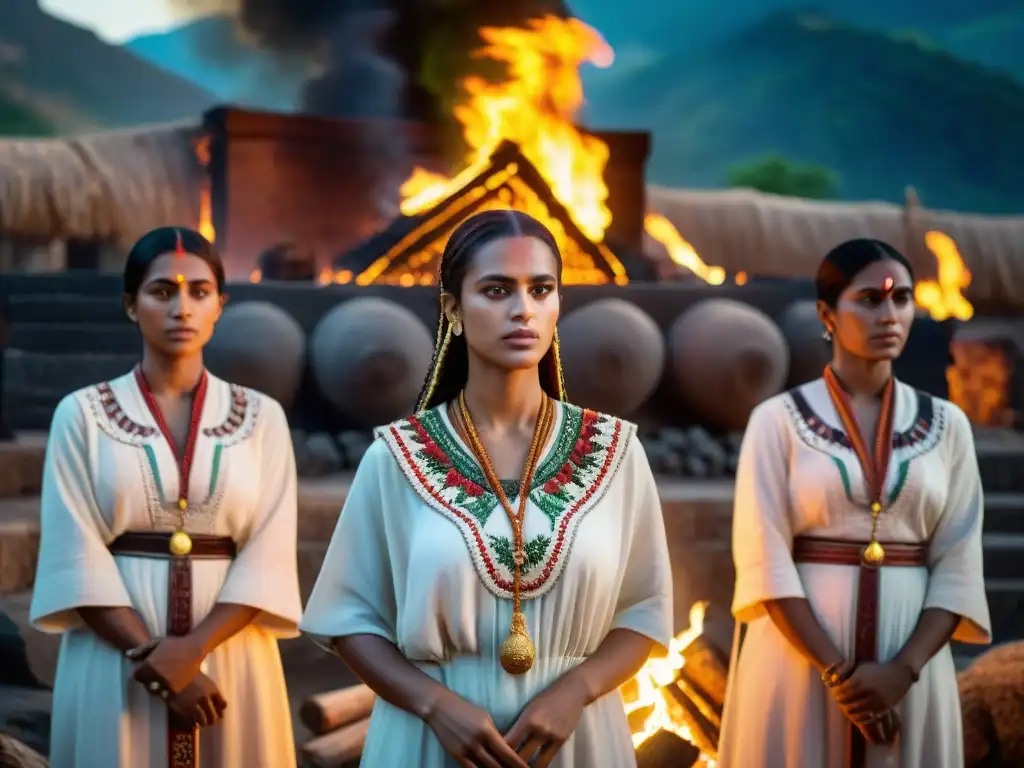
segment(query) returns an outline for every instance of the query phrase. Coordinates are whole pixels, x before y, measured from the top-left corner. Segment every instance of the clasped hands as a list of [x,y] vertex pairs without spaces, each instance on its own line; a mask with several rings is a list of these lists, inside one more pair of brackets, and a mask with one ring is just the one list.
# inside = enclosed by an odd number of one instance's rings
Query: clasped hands
[[899,733],[901,723],[898,714],[894,708],[906,695],[913,683],[912,675],[908,667],[902,664],[866,662],[858,664],[845,661],[826,670],[822,677],[828,690],[846,717],[856,725],[868,742],[875,744],[891,744]]
[[461,768],[546,768],[575,729],[587,703],[586,694],[567,678],[562,678],[531,701],[506,734],[501,735],[488,712],[451,692],[439,700],[425,720],[445,749]]
[[132,676],[152,694],[160,697],[166,702],[169,710],[186,727],[197,725],[203,727],[213,725],[221,720],[227,704],[215,683],[200,670],[205,654],[197,642],[188,636],[178,637],[154,638],[126,652],[126,658],[137,663]]

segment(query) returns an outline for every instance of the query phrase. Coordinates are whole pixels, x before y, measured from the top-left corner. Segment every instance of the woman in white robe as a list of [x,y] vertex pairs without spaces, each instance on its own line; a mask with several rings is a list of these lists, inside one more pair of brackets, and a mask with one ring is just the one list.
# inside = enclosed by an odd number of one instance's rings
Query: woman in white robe
[[[277,639],[296,636],[300,611],[296,559],[296,480],[289,428],[280,404],[260,393],[219,380],[200,368],[191,432],[195,435],[186,487],[180,487],[178,462],[141,368],[115,380],[76,391],[62,400],[54,415],[46,455],[41,504],[42,535],[30,616],[37,630],[63,634],[54,687],[50,763],[54,768],[128,768],[169,766],[168,704],[133,678],[143,661],[130,661],[121,649],[101,638],[83,618],[105,608],[135,615],[145,634],[125,646],[168,635],[170,556],[114,553],[107,549],[123,535],[143,532],[162,537],[183,527],[197,542],[203,537],[229,537],[238,548],[235,559],[191,557],[191,613],[195,633],[203,633],[201,668],[228,704],[220,723],[200,730],[196,765],[212,768],[296,765],[289,706]],[[224,274],[210,246],[196,233],[159,230],[140,241],[149,256],[135,287],[169,305],[168,313],[196,327],[198,334],[171,334],[202,348],[207,288],[217,298]],[[147,349],[143,367],[155,359],[152,329],[141,323]],[[178,498],[189,499],[186,514],[179,515]],[[214,622],[210,617],[219,612],[236,618]],[[175,287],[191,297],[175,299]],[[176,245],[188,253],[174,255]]]
[[[902,724],[895,744],[867,744],[861,764],[867,768],[963,768],[962,726],[955,670],[948,639],[977,644],[990,642],[990,623],[983,577],[981,543],[983,498],[971,428],[965,414],[951,403],[895,381],[891,449],[882,487],[883,510],[873,533],[870,491],[849,432],[823,378],[761,403],[750,418],[738,465],[733,532],[733,552],[737,575],[732,611],[747,630],[731,669],[718,759],[720,768],[845,768],[849,765],[851,702],[858,697],[869,705],[886,699]],[[896,251],[873,241],[852,241],[830,254],[819,276],[819,298],[828,337],[834,341],[834,374],[853,391],[877,393],[891,375],[891,360],[898,355],[913,318],[912,272]],[[848,543],[859,549],[876,539],[894,552],[900,544],[925,546],[925,562],[919,567],[881,567],[878,590],[876,664],[853,665],[860,565],[798,561],[794,553],[808,537]],[[870,421],[872,395],[854,399],[854,410]],[[819,630],[792,617],[801,606],[808,606]],[[845,683],[829,680],[828,667],[845,667]],[[857,669],[864,667],[874,678],[857,682]]]
[[[557,311],[557,294],[537,286],[557,281],[557,246],[540,223],[514,212],[496,211],[470,218],[450,239],[442,267],[442,284],[462,287],[458,306],[450,298],[440,320],[439,344],[418,415],[383,428],[360,464],[300,626],[325,648],[338,651],[378,694],[362,758],[363,768],[527,765],[573,768],[635,765],[635,754],[618,687],[638,670],[654,645],[667,646],[672,635],[671,576],[663,521],[653,476],[632,424],[561,402],[556,349],[550,347]],[[486,367],[474,357],[480,349],[490,358],[493,389],[518,364],[524,388],[541,386],[554,397],[552,426],[543,441],[525,512],[521,596],[536,655],[532,667],[522,675],[507,672],[500,657],[513,614],[514,531],[453,405],[462,386],[476,422],[484,421],[476,386]],[[500,344],[516,325],[536,330],[536,344]],[[446,322],[468,337],[459,351],[445,350]],[[490,458],[497,459],[501,441],[483,435]],[[510,500],[520,496],[516,481],[501,480]],[[453,731],[480,737],[459,742]],[[370,635],[384,642],[358,644]]]

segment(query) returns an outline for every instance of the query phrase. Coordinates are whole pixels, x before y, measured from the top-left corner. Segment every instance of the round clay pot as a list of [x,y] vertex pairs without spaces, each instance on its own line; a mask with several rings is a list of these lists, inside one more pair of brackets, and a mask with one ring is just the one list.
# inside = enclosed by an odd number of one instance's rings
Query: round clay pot
[[743,429],[753,408],[763,400],[779,392],[785,383],[789,365],[788,347],[781,331],[767,315],[748,304],[728,299],[709,299],[693,306],[676,319],[668,334],[671,374],[676,390],[705,427],[726,432]]
[[355,426],[371,427],[382,425],[411,413],[430,364],[433,350],[433,338],[423,323],[410,311],[397,303],[376,297],[350,299],[335,307],[322,318],[311,335],[309,351],[313,375],[324,397]]
[[614,415],[625,416],[634,412],[651,396],[661,378],[665,362],[665,343],[662,333],[652,318],[636,305],[621,299],[602,299],[588,304],[567,315],[559,326],[560,348],[568,397],[575,404]]
[[204,352],[205,361],[210,371],[224,380],[258,390],[277,400],[287,411],[292,406],[303,375],[305,360],[306,336],[301,326],[288,312],[273,304],[262,301],[248,301],[226,307]]

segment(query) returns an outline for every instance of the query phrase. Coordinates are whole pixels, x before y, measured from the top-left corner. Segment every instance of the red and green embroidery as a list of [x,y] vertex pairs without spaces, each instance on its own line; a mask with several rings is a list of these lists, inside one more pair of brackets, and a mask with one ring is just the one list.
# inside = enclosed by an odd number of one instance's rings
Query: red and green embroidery
[[[522,595],[534,598],[550,589],[563,567],[582,517],[602,498],[619,465],[634,426],[615,418],[559,403],[554,441],[538,468],[529,492],[532,503],[545,515],[541,531],[527,514],[526,557]],[[512,549],[505,516],[493,514],[501,507],[476,461],[453,433],[439,408],[389,426],[380,432],[412,486],[426,503],[459,526],[484,584],[499,597],[510,597],[512,585]]]

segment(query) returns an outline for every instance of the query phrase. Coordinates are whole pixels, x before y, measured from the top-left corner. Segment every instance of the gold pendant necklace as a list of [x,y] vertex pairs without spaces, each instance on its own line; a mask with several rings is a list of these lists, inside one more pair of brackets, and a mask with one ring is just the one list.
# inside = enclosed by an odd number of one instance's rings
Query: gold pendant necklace
[[547,432],[551,416],[551,406],[549,398],[545,395],[542,401],[528,455],[525,462],[520,482],[518,510],[514,510],[495,472],[470,416],[463,391],[459,396],[460,415],[471,446],[492,489],[505,510],[511,525],[513,536],[513,613],[508,636],[500,648],[500,660],[503,668],[512,675],[523,674],[533,667],[535,656],[535,648],[529,633],[525,617],[521,610],[521,571],[526,559],[523,541],[523,524],[532,481],[541,450],[543,439]]
[[883,564],[885,559],[885,549],[877,538],[879,519],[883,509],[884,486],[892,450],[892,437],[894,416],[895,386],[894,379],[890,377],[883,390],[874,443],[871,450],[864,439],[855,417],[852,402],[832,368],[827,366],[824,375],[827,390],[858,458],[871,500],[872,525],[870,539],[862,554],[865,565],[876,566]]
[[149,410],[177,462],[179,471],[179,497],[176,510],[179,520],[177,530],[172,533],[168,541],[168,548],[171,555],[182,557],[189,555],[193,547],[192,539],[185,529],[188,506],[187,494],[189,487],[190,476],[207,389],[208,378],[205,369],[202,374],[194,396],[191,410],[189,428],[184,453],[180,455],[177,445],[140,367],[135,369],[137,383]]

